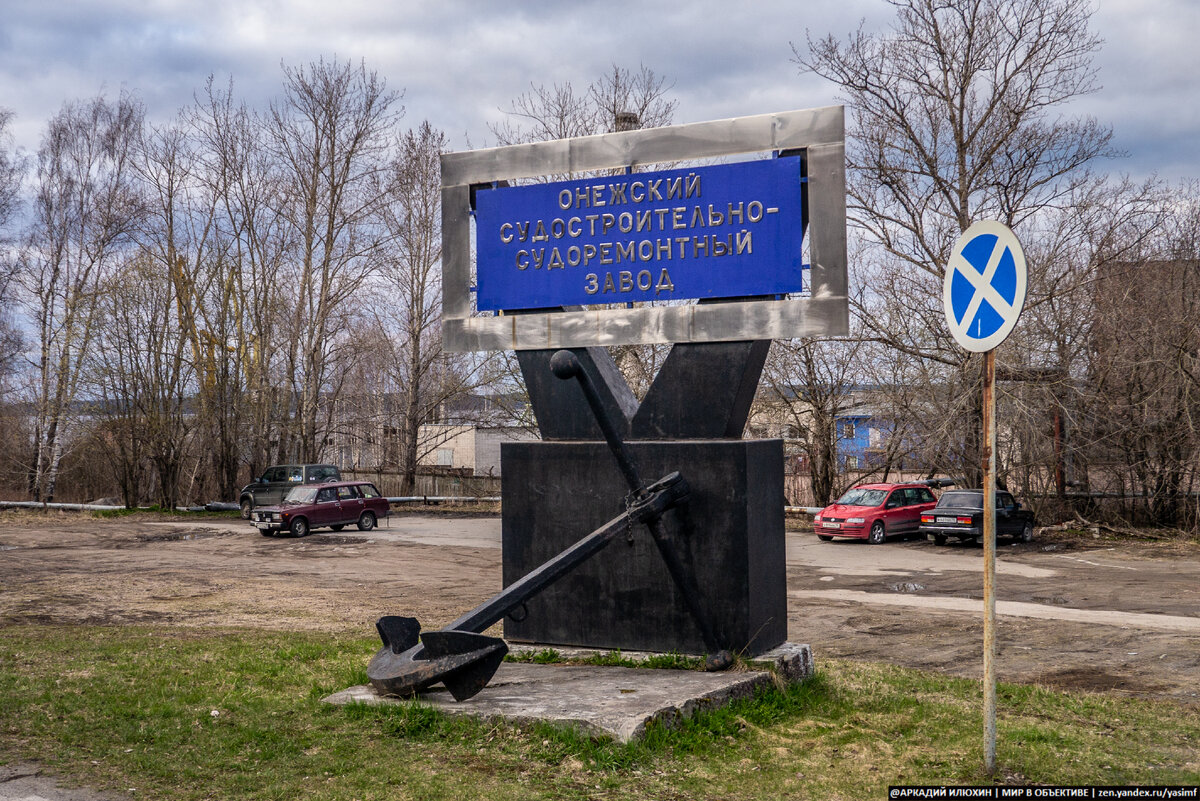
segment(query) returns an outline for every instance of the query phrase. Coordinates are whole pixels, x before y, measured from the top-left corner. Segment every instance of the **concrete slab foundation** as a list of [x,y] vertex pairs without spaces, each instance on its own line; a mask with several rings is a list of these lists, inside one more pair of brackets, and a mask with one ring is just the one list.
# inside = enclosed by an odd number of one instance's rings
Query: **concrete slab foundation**
[[593,736],[606,736],[623,743],[640,738],[652,722],[668,726],[701,710],[713,708],[752,694],[757,687],[773,683],[776,675],[785,680],[796,680],[812,674],[812,660],[809,646],[786,643],[776,657],[791,667],[774,675],[771,669],[714,673],[690,671],[560,664],[503,663],[489,685],[472,699],[456,703],[440,685],[412,700],[381,696],[369,684],[351,687],[322,699],[328,703],[406,704],[415,702],[431,705],[448,714],[473,716],[486,719],[499,718],[519,723],[541,722],[572,728]]

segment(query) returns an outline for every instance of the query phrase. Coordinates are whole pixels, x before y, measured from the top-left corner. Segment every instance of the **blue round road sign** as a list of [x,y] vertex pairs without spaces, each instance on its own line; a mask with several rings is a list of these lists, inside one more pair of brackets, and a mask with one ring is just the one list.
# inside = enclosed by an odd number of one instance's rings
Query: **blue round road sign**
[[983,352],[994,349],[1010,334],[1022,311],[1026,294],[1027,276],[1025,259],[1019,242],[1008,227],[997,221],[981,221],[970,226],[956,242],[946,269],[943,290],[943,301],[947,322],[952,335],[963,348],[972,352]]

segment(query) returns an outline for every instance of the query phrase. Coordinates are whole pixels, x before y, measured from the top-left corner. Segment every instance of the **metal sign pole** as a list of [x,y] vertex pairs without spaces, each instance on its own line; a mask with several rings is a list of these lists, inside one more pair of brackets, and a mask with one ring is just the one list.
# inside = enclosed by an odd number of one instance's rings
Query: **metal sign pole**
[[985,220],[974,223],[963,233],[953,247],[943,281],[943,304],[949,330],[956,342],[968,351],[984,354],[983,399],[983,494],[984,596],[984,768],[989,777],[996,772],[995,590],[996,494],[995,354],[994,349],[1005,340],[1015,326],[1023,308],[1027,285],[1026,263],[1019,241],[1008,227],[998,221]]
[[996,649],[995,616],[996,494],[995,465],[996,432],[995,417],[995,350],[989,350],[984,353],[983,398],[982,420],[984,437],[983,460],[984,618],[983,627],[984,646],[983,665],[984,721],[984,768],[988,776],[994,775],[996,767],[996,680],[995,661]]

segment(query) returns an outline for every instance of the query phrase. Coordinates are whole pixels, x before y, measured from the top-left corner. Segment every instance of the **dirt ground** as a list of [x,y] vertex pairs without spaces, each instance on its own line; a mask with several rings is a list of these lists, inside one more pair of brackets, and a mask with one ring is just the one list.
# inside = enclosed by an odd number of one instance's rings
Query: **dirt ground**
[[[75,513],[0,512],[0,626],[28,623],[90,623],[101,625],[219,626],[370,633],[380,614],[410,614],[433,626],[447,622],[501,589],[499,518],[399,514],[375,531],[318,532],[302,539],[263,537],[246,522],[229,518],[170,520],[151,516],[98,520]],[[998,676],[1005,681],[1173,698],[1200,704],[1200,548],[1191,545],[1120,542],[1045,534],[1030,544],[1002,545],[998,562]],[[876,547],[857,542],[820,543],[811,533],[788,532],[789,639],[812,644],[816,659],[839,657],[883,661],[966,676],[981,675],[982,629],[982,551],[974,546],[936,546],[925,541],[891,542]]]

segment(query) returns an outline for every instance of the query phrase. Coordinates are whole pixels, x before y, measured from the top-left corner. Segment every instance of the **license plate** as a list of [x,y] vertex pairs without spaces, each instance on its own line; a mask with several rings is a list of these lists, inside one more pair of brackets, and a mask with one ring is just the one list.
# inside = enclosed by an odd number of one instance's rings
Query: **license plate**
[[949,517],[939,516],[935,519],[937,523],[955,523],[956,519],[953,517]]
[[260,521],[255,523],[256,527],[262,529],[271,528],[271,524],[268,522]]
[[829,522],[827,521],[822,523],[823,527],[827,528],[838,529],[842,527],[842,523],[833,522]]

